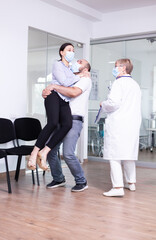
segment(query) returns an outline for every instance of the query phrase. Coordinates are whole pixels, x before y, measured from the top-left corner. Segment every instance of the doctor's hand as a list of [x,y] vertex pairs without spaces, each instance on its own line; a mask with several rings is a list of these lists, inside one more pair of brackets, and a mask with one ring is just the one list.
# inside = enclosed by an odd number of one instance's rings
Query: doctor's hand
[[45,98],[49,95],[51,94],[51,90],[50,90],[46,88],[46,90],[45,88],[42,92],[42,97]]

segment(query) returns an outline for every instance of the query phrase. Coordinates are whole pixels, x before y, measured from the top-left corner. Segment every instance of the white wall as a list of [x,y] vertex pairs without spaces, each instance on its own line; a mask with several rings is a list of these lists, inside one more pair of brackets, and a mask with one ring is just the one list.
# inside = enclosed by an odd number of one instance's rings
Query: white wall
[[[44,31],[80,42],[85,43],[85,48],[84,57],[89,58],[89,44],[91,32],[91,23],[88,21],[82,18],[66,12],[49,5],[38,0],[0,0],[0,27],[1,31],[0,44],[0,87],[1,91],[0,98],[0,117],[5,117],[13,119],[17,117],[26,115],[27,107],[27,59],[28,37],[28,28],[29,26],[40,29]],[[9,160],[9,165],[10,169],[15,169],[15,163]],[[4,168],[0,161],[1,172]]]
[[[0,13],[0,27],[1,31],[0,46],[0,85],[2,90],[0,96],[0,110],[1,116],[6,116],[11,117],[17,115],[25,115],[26,111],[27,97],[26,85],[27,81],[27,55],[28,33],[28,27],[31,26],[54,34],[85,43],[87,46],[87,52],[89,52],[89,42],[91,30],[91,26],[90,22],[84,21],[84,19],[65,12],[49,5],[38,0],[26,0],[6,0],[1,2]],[[3,101],[6,99],[6,94],[11,101]]]
[[93,24],[92,35],[92,39],[101,38],[105,38],[124,35],[152,32],[152,31],[156,31],[156,4],[155,6],[145,7],[122,11],[109,13],[103,15],[103,19],[101,22],[97,22]]

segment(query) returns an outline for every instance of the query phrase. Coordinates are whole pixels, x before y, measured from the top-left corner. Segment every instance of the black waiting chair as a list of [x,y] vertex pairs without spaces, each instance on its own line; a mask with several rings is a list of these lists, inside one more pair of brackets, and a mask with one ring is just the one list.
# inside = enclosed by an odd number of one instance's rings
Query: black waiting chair
[[[41,124],[39,120],[35,118],[25,117],[23,118],[19,118],[15,119],[14,123],[15,131],[16,135],[17,145],[21,150],[21,153],[23,154],[18,156],[18,159],[16,171],[15,180],[18,181],[19,174],[22,157],[23,156],[21,155],[25,156],[30,155],[33,149],[34,145],[27,145],[29,144],[21,145],[19,144],[20,140],[27,141],[29,142],[37,139],[41,131]],[[39,184],[38,168],[36,164],[36,172],[38,186]],[[32,174],[33,184],[35,184],[34,176],[34,172],[32,169]]]
[[0,159],[4,159],[3,158],[5,159],[6,173],[7,182],[8,188],[8,193],[12,193],[10,179],[9,170],[8,166],[7,155],[5,151],[1,150],[0,151]]
[[[0,119],[0,143],[9,143],[7,142],[12,141],[15,147],[5,149],[7,155],[17,155],[18,157],[17,165],[16,167],[15,180],[18,181],[19,177],[22,156],[26,156],[31,154],[32,151],[34,146],[26,144],[22,145],[19,144],[19,140],[28,141],[36,140],[41,130],[41,125],[39,120],[38,119],[30,118],[19,118],[15,120],[13,125],[12,120],[1,118]],[[38,169],[36,165],[36,167],[36,174],[38,186],[39,185]],[[32,176],[33,184],[35,184],[34,173],[33,169],[32,171]]]

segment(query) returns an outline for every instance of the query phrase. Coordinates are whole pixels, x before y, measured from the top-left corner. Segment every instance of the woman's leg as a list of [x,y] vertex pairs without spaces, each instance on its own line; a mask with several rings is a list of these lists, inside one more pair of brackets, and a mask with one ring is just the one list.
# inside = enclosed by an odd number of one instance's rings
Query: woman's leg
[[103,195],[108,197],[117,196],[117,197],[120,196],[124,196],[124,192],[123,187],[124,186],[123,181],[123,176],[122,169],[121,160],[111,160],[110,163],[110,174],[113,188],[109,191],[108,192],[104,192]]
[[[31,169],[35,169],[36,167],[36,161],[39,150],[45,146],[45,144],[54,130],[57,126],[59,122],[60,101],[60,98],[57,93],[53,91],[45,100],[45,106],[47,118],[47,123],[39,135],[34,148],[29,159],[28,164],[28,168]],[[45,165],[45,169],[46,167],[46,163],[42,165]],[[40,166],[42,167],[41,164]],[[40,163],[39,161],[38,163]]]
[[45,100],[45,106],[47,118],[47,123],[43,129],[42,130],[36,142],[35,146],[41,149],[43,148],[54,130],[55,129],[57,128],[59,121],[60,103],[60,98],[57,93],[53,91]]
[[125,188],[127,188],[132,191],[135,191],[136,189],[135,185],[136,181],[136,168],[135,161],[131,160],[127,161],[129,160],[125,161],[123,161],[123,167],[125,182]]
[[126,183],[136,183],[136,168],[135,161],[131,160],[129,161],[123,161],[123,165],[124,175]]
[[119,160],[114,160],[110,161],[110,172],[112,184],[113,188],[123,188],[124,184],[123,183],[123,177],[122,168],[121,161]]
[[61,142],[71,128],[72,126],[72,120],[71,111],[69,105],[69,103],[64,101],[61,98],[60,101],[60,107],[59,122],[60,126],[58,131],[52,136],[44,148],[40,151],[40,155],[41,155],[43,159],[47,158],[47,155],[51,149],[52,149],[60,142]]

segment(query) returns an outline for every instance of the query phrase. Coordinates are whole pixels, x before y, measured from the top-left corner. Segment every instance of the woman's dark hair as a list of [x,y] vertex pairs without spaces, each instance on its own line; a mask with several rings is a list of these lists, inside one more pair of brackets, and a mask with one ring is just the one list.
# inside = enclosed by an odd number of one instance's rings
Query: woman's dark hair
[[62,52],[67,46],[71,46],[74,47],[73,44],[69,43],[65,43],[63,44],[62,44],[59,50],[59,54],[62,60],[61,50]]

